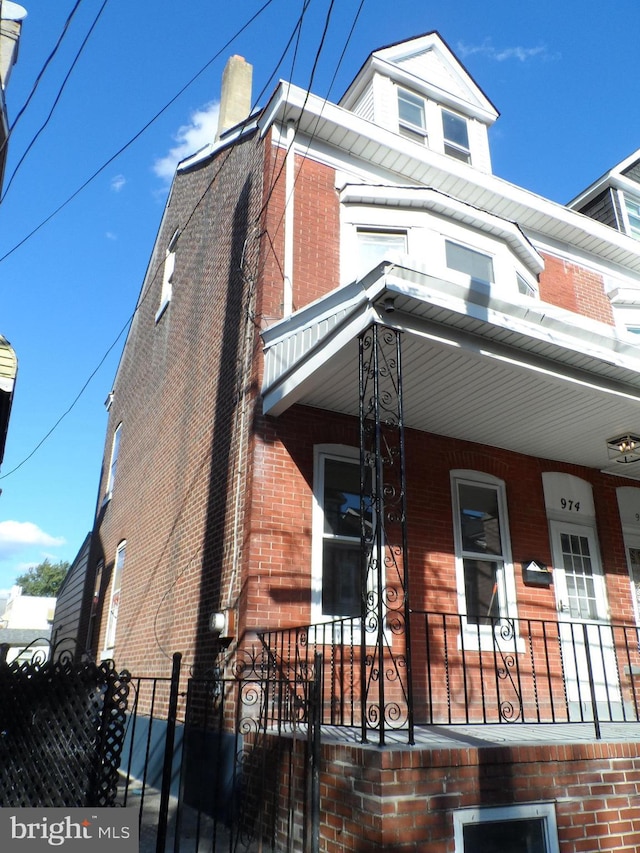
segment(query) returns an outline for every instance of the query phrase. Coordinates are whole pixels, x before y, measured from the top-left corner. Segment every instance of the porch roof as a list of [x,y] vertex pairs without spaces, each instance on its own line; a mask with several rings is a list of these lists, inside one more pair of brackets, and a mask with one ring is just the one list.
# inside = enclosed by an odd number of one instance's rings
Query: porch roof
[[277,416],[296,403],[354,415],[358,413],[358,335],[374,322],[404,331],[402,347],[405,423],[408,427],[546,458],[592,467],[640,480],[640,463],[622,464],[609,458],[605,440],[621,433],[640,433],[640,347],[621,338],[614,328],[526,296],[492,294],[487,286],[475,283],[468,287],[434,277],[417,265],[382,263],[361,280],[337,289],[264,331],[265,367],[262,392],[264,413]]

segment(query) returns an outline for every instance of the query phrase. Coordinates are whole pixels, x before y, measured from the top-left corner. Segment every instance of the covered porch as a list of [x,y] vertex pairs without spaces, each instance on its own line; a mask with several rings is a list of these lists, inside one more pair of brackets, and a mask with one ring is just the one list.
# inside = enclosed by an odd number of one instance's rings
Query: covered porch
[[[396,731],[412,744],[420,726],[586,726],[599,739],[605,724],[636,724],[640,718],[638,631],[627,573],[625,618],[579,611],[579,591],[556,593],[552,612],[536,612],[535,606],[521,600],[522,586],[507,605],[472,613],[462,591],[448,607],[417,594],[407,535],[406,430],[425,432],[452,443],[465,442],[621,477],[627,482],[640,479],[640,466],[633,442],[640,425],[640,350],[609,326],[527,297],[497,298],[484,284],[472,282],[468,288],[430,276],[424,268],[382,264],[361,281],[335,291],[263,333],[265,343],[264,412],[278,417],[295,403],[358,417],[360,423],[362,606],[359,616],[261,634],[262,643],[275,664],[302,684],[316,665],[322,664],[323,724],[357,730],[361,740],[383,743]],[[543,573],[529,583],[552,586],[554,571],[532,559],[521,570]],[[595,512],[572,498],[558,498],[557,510],[583,512],[595,524]],[[589,537],[567,537],[567,560],[573,560]],[[582,564],[595,557],[596,543]]]

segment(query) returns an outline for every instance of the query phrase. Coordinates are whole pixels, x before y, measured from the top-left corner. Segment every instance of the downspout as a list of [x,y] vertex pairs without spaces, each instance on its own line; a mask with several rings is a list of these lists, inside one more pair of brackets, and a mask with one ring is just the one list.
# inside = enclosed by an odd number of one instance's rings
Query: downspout
[[293,271],[294,249],[294,200],[295,178],[295,157],[293,147],[295,136],[295,123],[291,120],[287,126],[287,148],[285,174],[284,259],[283,318],[291,315],[293,311]]

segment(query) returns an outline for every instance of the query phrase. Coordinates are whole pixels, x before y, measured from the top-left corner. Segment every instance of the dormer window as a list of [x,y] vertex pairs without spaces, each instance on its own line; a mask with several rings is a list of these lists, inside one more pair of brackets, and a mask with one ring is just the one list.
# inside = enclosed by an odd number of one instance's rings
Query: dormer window
[[423,98],[407,90],[398,88],[398,104],[399,130],[400,134],[406,137],[425,144],[427,140],[427,135],[425,109],[425,102]]
[[471,162],[467,121],[466,119],[447,110],[442,110],[442,118],[444,142],[444,152],[448,155],[467,163]]

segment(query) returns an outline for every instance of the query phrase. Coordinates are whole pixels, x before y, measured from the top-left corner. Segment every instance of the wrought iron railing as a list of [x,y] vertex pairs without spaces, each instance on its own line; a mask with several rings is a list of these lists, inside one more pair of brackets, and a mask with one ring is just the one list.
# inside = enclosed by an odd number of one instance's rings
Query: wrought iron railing
[[[528,619],[492,619],[474,620],[458,614],[412,611],[412,692],[408,696],[391,672],[370,672],[374,659],[363,649],[360,621],[349,619],[264,633],[261,638],[287,679],[293,683],[310,667],[315,653],[323,654],[322,721],[324,725],[358,727],[373,718],[360,685],[372,677],[389,679],[385,693],[387,704],[379,712],[379,718],[387,729],[406,729],[411,709],[416,725],[592,723],[599,738],[601,722],[640,722],[640,630],[631,625]],[[386,640],[401,658],[403,637],[387,631]]]

